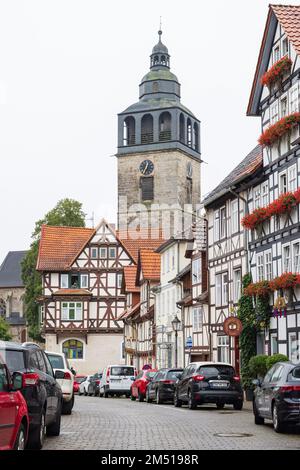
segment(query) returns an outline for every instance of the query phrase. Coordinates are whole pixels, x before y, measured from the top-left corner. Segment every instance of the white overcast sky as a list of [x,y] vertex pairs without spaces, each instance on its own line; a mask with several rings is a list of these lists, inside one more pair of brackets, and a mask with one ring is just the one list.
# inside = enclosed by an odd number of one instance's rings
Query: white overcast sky
[[195,113],[201,122],[202,157],[207,163],[202,165],[202,195],[210,190],[256,145],[260,127],[259,118],[245,117],[246,109],[268,9],[269,0],[215,0],[211,2],[200,0],[153,0],[149,2],[141,0],[111,0],[107,2],[96,0],[0,0],[0,160],[1,188],[0,211],[0,262],[9,250],[27,249],[34,223],[56,204],[59,199],[69,197],[80,200],[89,216],[94,211],[96,221],[104,216],[113,222],[116,218],[117,184],[117,161],[112,155],[116,152],[117,138],[117,114],[138,99],[138,86],[141,78],[148,71],[150,51],[156,42],[160,15],[163,23],[163,41],[167,46],[171,55],[171,70],[177,75],[182,86],[182,102]]

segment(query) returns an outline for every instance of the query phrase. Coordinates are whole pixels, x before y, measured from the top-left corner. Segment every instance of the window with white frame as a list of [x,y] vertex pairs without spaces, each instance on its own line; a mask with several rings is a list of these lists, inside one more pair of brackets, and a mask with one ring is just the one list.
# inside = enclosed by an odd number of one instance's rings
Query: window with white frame
[[192,327],[194,332],[198,332],[202,331],[203,319],[203,310],[202,306],[198,307],[193,308],[192,323]]
[[166,272],[169,272],[170,270],[170,254],[169,250],[167,250],[166,255],[166,268],[167,266]]
[[215,298],[216,306],[221,306],[222,304],[222,279],[221,274],[217,274],[215,277],[215,294],[216,300]]
[[270,118],[271,124],[273,124],[277,122],[279,117],[278,101],[275,101],[270,108]]
[[172,247],[171,252],[171,270],[174,270],[175,268],[175,247]]
[[279,353],[278,352],[278,342],[277,335],[276,333],[272,333],[270,336],[270,343],[271,355]]
[[290,272],[291,270],[291,247],[289,243],[288,245],[284,245],[282,248],[282,253],[283,271],[286,272]]
[[106,259],[107,257],[107,247],[100,247],[100,251],[99,249],[100,255],[100,259]]
[[261,188],[260,186],[256,186],[258,187],[254,188],[254,208],[259,208],[261,205]]
[[217,339],[217,344],[218,360],[219,362],[230,363],[230,359],[229,342],[229,337],[227,336],[218,336]]
[[112,259],[116,258],[116,247],[109,247],[109,258],[113,258]]
[[214,240],[215,242],[219,240],[220,238],[220,211],[219,209],[214,212]]
[[269,201],[269,186],[268,181],[264,181],[266,182],[262,183],[261,187],[262,205],[264,207],[268,205]]
[[239,230],[239,215],[238,204],[238,200],[236,199],[231,202],[231,224],[232,232],[233,234],[238,232]]
[[92,247],[91,250],[91,258],[94,259],[98,258],[98,248],[94,247]]
[[60,286],[62,289],[66,289],[69,288],[69,274],[61,274],[60,277]]
[[297,83],[291,88],[290,89],[290,113],[298,112],[299,108],[298,89],[298,83]]
[[271,250],[265,252],[265,279],[267,280],[271,280],[272,278],[272,254]]
[[292,254],[293,272],[295,273],[299,273],[300,271],[300,243],[299,241],[295,241],[297,242],[292,243]]
[[61,315],[62,320],[69,321],[81,321],[82,319],[82,313],[83,309],[82,302],[62,302]]
[[288,335],[289,355],[289,357],[290,361],[295,362],[295,363],[299,361],[300,357],[299,345],[299,341],[297,336],[297,332],[290,332]]
[[284,55],[288,54],[289,50],[289,45],[287,37],[286,37],[282,39],[282,56],[286,56]]
[[284,172],[279,175],[279,190],[280,194],[288,192],[287,191],[287,177],[286,172]]
[[220,235],[221,239],[225,238],[226,236],[226,208],[224,207],[220,209]]
[[222,305],[227,305],[228,303],[228,287],[229,289],[228,280],[228,273],[223,273],[222,276]]
[[81,274],[80,277],[80,284],[81,288],[88,288],[88,274]]
[[287,177],[288,183],[288,190],[292,192],[296,190],[297,188],[297,169],[296,164],[291,166],[290,166],[287,171],[288,175],[288,179]]
[[264,280],[264,257],[263,253],[261,253],[257,255],[257,280],[260,281]]
[[233,302],[236,303],[238,302],[241,294],[241,280],[242,282],[241,269],[239,268],[233,270]]
[[228,304],[228,273],[220,273],[222,274],[218,274],[215,276],[216,280],[216,287],[215,285],[216,293],[216,306],[224,306]]
[[280,59],[280,46],[278,45],[274,48],[273,53],[273,65],[276,62]]
[[117,273],[117,287],[120,288],[121,288],[122,282],[122,273]]
[[192,285],[201,283],[201,257],[198,258],[193,260],[192,263]]
[[281,106],[281,117],[283,117],[287,115],[288,113],[288,101],[287,96],[282,97],[280,102],[281,104],[280,108]]

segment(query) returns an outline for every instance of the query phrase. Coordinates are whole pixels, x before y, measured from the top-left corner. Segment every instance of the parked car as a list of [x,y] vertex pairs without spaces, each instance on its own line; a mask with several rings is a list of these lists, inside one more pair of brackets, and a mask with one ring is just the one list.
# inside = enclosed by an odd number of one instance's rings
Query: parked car
[[189,364],[184,370],[175,387],[174,402],[175,407],[179,407],[183,404],[188,404],[189,409],[194,409],[199,405],[209,403],[215,403],[218,409],[222,409],[225,404],[232,404],[235,410],[241,410],[243,406],[243,393],[240,381],[240,377],[236,374],[235,370],[230,364],[218,362],[198,362]]
[[266,374],[262,382],[258,380],[254,381],[256,388],[254,392],[253,405],[254,420],[257,425],[264,424],[264,420],[268,419],[273,421],[274,430],[279,433],[285,431],[288,425],[295,426],[300,426],[300,364],[294,364],[290,362],[278,362]]
[[45,434],[49,436],[58,436],[60,432],[61,415],[63,399],[61,387],[57,382],[51,365],[49,359],[39,346],[33,343],[25,343],[21,344],[10,342],[0,342],[0,355],[4,358],[10,373],[21,372],[23,375],[23,381],[21,391],[26,401],[29,415],[29,432],[27,446],[32,449],[41,449],[43,445]]
[[86,380],[86,376],[84,375],[76,375],[74,379],[73,387],[74,393],[78,393],[79,391],[80,384]]
[[155,375],[157,371],[157,369],[143,369],[137,376],[131,387],[131,400],[135,401],[138,397],[139,402],[143,402],[146,396],[146,390],[147,386],[151,380],[152,380]]
[[134,366],[128,365],[109,365],[104,369],[102,377],[100,383],[100,388],[99,392],[100,396],[104,396],[106,398],[113,395],[118,396],[125,395],[126,397],[130,397],[130,392],[131,386],[136,376],[136,370]]
[[[52,366],[53,370],[56,375],[57,381],[61,387],[63,396],[63,402],[62,413],[67,415],[71,415],[74,404],[74,390],[73,392],[74,377],[73,373],[72,373],[67,359],[65,355],[61,353],[54,352],[50,352],[46,351],[46,354]],[[56,374],[57,370],[61,372],[61,378],[58,378],[59,374],[60,373]]]
[[29,419],[26,401],[20,391],[22,388],[24,378],[22,373],[15,372],[12,377],[3,359],[0,356],[0,450],[24,450],[27,442],[29,425]]
[[102,375],[102,373],[97,373],[93,375],[90,381],[88,388],[88,395],[91,396],[99,396],[99,390],[100,382]]
[[88,388],[90,384],[92,376],[93,375],[89,375],[87,376],[86,376],[85,380],[80,383],[79,388],[79,395],[83,395],[87,396],[88,394]]
[[163,368],[158,371],[154,376],[152,380],[148,383],[146,391],[146,401],[149,403],[155,400],[157,404],[161,404],[167,401],[173,401],[174,397],[174,386],[181,374],[183,370],[182,368]]

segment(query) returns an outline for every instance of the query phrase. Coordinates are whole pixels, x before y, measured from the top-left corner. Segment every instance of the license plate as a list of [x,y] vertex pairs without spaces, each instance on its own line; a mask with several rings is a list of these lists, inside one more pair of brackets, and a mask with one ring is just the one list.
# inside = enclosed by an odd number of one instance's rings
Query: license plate
[[228,383],[226,382],[210,382],[210,385],[215,388],[228,388]]

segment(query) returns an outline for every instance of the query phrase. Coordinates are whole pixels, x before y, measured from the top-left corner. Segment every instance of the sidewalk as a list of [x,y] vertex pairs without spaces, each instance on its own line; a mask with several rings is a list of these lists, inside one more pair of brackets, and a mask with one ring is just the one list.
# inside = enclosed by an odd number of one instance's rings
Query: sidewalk
[[251,412],[253,412],[253,408],[252,401],[248,401],[244,400],[243,406],[243,410],[246,411],[253,413]]

